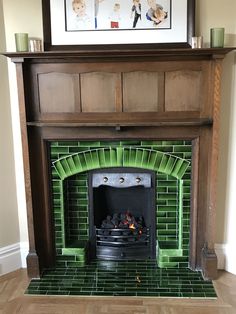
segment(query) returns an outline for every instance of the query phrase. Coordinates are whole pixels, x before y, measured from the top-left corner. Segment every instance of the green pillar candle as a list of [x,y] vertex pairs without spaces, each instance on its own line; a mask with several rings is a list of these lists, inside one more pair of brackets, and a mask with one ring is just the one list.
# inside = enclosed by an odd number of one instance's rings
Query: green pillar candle
[[214,48],[223,48],[224,46],[224,35],[225,29],[223,28],[212,28],[210,31],[210,39],[211,47]]
[[15,33],[15,37],[16,51],[19,52],[27,52],[28,50],[28,34],[26,33]]

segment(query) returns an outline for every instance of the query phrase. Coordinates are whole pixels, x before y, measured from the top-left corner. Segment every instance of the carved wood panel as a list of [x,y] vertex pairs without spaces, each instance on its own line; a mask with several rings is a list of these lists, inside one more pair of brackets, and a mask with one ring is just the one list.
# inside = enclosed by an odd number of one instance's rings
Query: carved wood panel
[[31,121],[43,121],[66,120],[89,119],[89,115],[104,114],[104,120],[106,115],[117,112],[123,114],[119,116],[123,119],[130,119],[130,114],[134,117],[142,113],[148,114],[153,118],[156,113],[156,118],[161,114],[170,119],[176,119],[177,112],[182,114],[190,118],[195,118],[197,114],[204,117],[209,118],[210,109],[206,113],[205,107],[209,105],[211,107],[207,100],[208,85],[207,85],[210,69],[205,70],[204,64],[189,63],[187,69],[183,68],[185,64],[181,64],[175,63],[171,68],[170,64],[156,63],[143,63],[138,65],[131,63],[114,64],[113,69],[109,63],[98,66],[92,63],[84,64],[51,64],[48,70],[45,65],[33,65],[30,79],[33,83],[33,91],[32,100],[28,107],[30,111],[29,114]]
[[79,74],[75,74],[59,73],[53,72],[51,73],[46,73],[38,74],[39,101],[39,111],[42,113],[49,113],[58,112],[56,113],[74,112],[78,111],[79,105],[79,87]]
[[116,112],[116,106],[117,92],[120,92],[116,90],[117,83],[120,79],[119,73],[93,72],[91,73],[83,73],[79,76],[81,77],[80,83],[81,89],[81,104],[82,112]]
[[158,111],[158,98],[159,94],[158,83],[158,72],[149,72],[139,71],[135,72],[123,73],[123,112],[129,112]]
[[201,71],[171,71],[165,73],[165,111],[199,111],[201,102],[202,91],[201,86]]

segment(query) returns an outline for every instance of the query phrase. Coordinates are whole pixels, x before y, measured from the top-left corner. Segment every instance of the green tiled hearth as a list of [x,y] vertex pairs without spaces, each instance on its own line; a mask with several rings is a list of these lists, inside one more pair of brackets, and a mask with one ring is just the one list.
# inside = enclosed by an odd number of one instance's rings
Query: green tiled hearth
[[123,262],[101,261],[95,261],[88,265],[78,268],[58,268],[54,270],[45,270],[41,279],[36,279],[32,280],[26,292],[27,294],[40,295],[99,296],[123,296],[146,297],[167,297],[190,298],[217,298],[212,282],[202,280],[201,273],[192,271],[187,269],[171,268],[157,268],[156,261],[138,261],[134,262],[130,261]]

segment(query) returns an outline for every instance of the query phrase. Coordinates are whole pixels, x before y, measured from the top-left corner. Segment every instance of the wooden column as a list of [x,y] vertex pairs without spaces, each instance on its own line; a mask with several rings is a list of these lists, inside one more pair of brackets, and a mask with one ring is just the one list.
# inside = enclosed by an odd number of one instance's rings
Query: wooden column
[[203,276],[207,279],[215,279],[217,276],[217,258],[214,247],[215,242],[216,222],[216,191],[217,179],[218,167],[219,145],[220,119],[220,110],[221,88],[222,62],[222,56],[214,56],[215,58],[213,62],[212,74],[213,82],[213,93],[212,97],[213,101],[213,110],[212,114],[213,120],[213,125],[212,127],[210,148],[208,172],[209,178],[209,191],[207,203],[208,203],[207,212],[206,236],[206,240],[204,246],[202,250],[202,268]]
[[36,278],[40,275],[38,258],[35,246],[34,221],[33,208],[32,202],[31,179],[29,156],[28,136],[27,131],[26,118],[25,99],[24,86],[22,64],[23,60],[22,58],[18,58],[13,61],[16,63],[16,68],[18,91],[19,111],[20,117],[21,135],[23,156],[24,172],[25,187],[26,199],[27,213],[28,225],[29,247],[29,252],[27,256],[27,268],[29,277]]

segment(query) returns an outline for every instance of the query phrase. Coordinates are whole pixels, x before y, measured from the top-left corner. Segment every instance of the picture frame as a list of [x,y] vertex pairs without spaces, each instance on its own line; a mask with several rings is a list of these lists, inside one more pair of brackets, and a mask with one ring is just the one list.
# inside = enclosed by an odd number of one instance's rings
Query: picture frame
[[[195,13],[195,0],[42,0],[43,25],[44,39],[44,51],[57,50],[76,50],[88,48],[94,48],[98,49],[102,47],[106,49],[112,48],[131,47],[180,48],[187,48],[191,47],[191,39],[194,35]],[[75,4],[79,6],[80,1],[85,7],[85,14],[89,19],[82,21],[76,11],[79,12],[80,8],[76,8]],[[152,8],[156,4],[162,11],[162,18],[156,19],[157,15],[154,15]],[[112,25],[114,15],[113,11],[117,11],[117,7],[119,11],[119,18],[113,25],[118,26],[113,28]],[[138,6],[141,8],[138,20],[136,10]],[[96,3],[99,3],[99,15],[97,12]],[[135,2],[136,8],[133,7]]]

